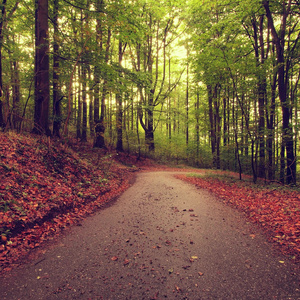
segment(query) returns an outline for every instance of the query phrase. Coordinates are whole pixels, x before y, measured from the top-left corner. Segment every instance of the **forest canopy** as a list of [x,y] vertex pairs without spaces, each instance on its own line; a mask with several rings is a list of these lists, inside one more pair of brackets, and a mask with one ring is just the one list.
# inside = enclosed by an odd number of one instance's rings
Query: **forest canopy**
[[185,0],[133,0],[129,1],[119,0],[1,0],[0,19],[0,126],[3,131],[12,130],[50,136],[63,139],[75,137],[83,142],[91,141],[94,147],[107,148],[179,162],[184,162],[197,167],[224,169],[251,174],[255,183],[258,177],[295,185],[297,179],[298,133],[299,122],[298,111],[300,63],[300,2],[296,0]]

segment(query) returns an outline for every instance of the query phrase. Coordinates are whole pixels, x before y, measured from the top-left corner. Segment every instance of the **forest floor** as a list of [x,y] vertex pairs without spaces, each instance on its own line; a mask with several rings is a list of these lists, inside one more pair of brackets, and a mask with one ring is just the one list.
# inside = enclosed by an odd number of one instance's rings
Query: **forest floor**
[[[128,188],[134,180],[136,171],[167,170],[174,170],[174,168],[158,164],[148,159],[143,158],[139,160],[134,156],[92,148],[88,142],[84,144],[74,141],[55,141],[42,137],[34,137],[30,135],[20,135],[13,133],[0,133],[0,273],[11,269],[22,262],[32,250],[41,246],[44,241],[49,241],[59,234],[66,228],[78,222],[111,202]],[[298,264],[300,260],[300,191],[273,184],[263,184],[253,185],[248,180],[238,181],[234,174],[180,167],[178,170],[188,172],[177,177],[199,187],[207,189],[216,194],[220,200],[244,212],[251,222],[258,223],[268,234],[272,242],[291,259]]]

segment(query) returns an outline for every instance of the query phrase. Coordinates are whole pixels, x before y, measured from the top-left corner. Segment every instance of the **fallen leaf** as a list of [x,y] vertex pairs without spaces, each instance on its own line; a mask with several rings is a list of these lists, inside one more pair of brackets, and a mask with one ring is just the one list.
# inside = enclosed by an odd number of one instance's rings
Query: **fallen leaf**
[[117,261],[118,259],[118,257],[116,256],[114,256],[110,259],[113,261]]
[[183,269],[187,269],[191,267],[192,266],[187,265],[182,267]]

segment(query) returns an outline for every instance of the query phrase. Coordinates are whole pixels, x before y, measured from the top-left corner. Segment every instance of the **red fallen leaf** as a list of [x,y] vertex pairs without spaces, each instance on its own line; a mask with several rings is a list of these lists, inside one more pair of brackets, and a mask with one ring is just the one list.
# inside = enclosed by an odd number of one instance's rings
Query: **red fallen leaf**
[[154,300],[158,299],[159,291],[157,291],[154,296],[155,297],[153,297],[149,299]]
[[187,269],[191,267],[192,266],[187,265],[182,267],[183,269]]
[[205,274],[201,272],[198,272],[199,277],[200,276],[203,276]]
[[[271,236],[278,236],[272,240],[280,245],[282,252],[292,257],[296,261],[300,261],[300,256],[299,252],[300,244],[299,234],[300,218],[299,202],[300,196],[298,191],[282,190],[258,189],[254,184],[253,186],[247,182],[247,185],[241,182],[236,182],[228,184],[225,180],[209,177],[208,178],[202,177],[191,177],[184,175],[177,175],[176,178],[192,183],[198,187],[207,189],[217,195],[223,203],[226,203],[244,212],[252,222],[261,224],[266,231],[274,233]],[[256,235],[249,235],[253,240]]]
[[123,263],[124,265],[128,265],[130,261],[127,259],[125,259]]
[[110,259],[113,261],[117,261],[118,259],[118,257],[116,256],[114,256]]

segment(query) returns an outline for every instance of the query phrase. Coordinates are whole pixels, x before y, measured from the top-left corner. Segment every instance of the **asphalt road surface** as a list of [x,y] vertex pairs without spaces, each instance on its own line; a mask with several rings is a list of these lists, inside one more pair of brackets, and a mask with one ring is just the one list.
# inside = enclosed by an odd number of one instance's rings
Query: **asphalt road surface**
[[299,275],[291,262],[273,248],[259,228],[248,223],[242,214],[224,204],[206,191],[174,178],[170,172],[151,172],[138,174],[136,181],[115,203],[83,221],[81,226],[75,226],[54,244],[43,251],[33,260],[15,270],[10,274],[0,278],[0,299],[123,299],[284,299],[300,299]]

